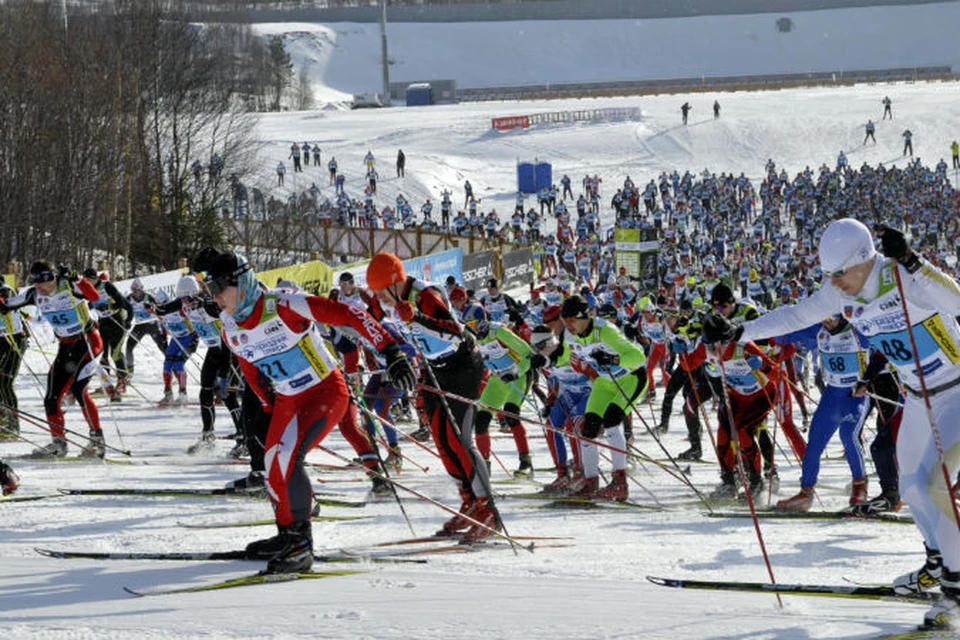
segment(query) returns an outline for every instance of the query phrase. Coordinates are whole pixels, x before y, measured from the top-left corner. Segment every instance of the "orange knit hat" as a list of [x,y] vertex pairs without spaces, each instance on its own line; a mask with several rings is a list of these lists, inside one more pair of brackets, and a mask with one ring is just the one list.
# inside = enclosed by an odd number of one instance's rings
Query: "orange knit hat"
[[393,284],[404,282],[407,278],[402,262],[395,254],[389,253],[379,253],[373,257],[368,266],[366,277],[367,286],[372,290],[378,290],[385,289]]

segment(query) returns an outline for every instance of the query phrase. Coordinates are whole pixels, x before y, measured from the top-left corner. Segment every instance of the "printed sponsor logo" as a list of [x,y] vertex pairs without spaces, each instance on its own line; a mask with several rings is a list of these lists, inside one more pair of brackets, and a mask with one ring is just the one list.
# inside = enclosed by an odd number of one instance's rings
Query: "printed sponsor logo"
[[274,323],[267,325],[264,329],[264,334],[269,335],[277,332],[283,330],[278,324]]
[[463,276],[464,282],[469,282],[479,280],[493,276],[493,269],[491,265],[482,265],[473,269],[467,270],[463,272]]
[[899,295],[896,295],[891,298],[882,302],[879,306],[880,311],[886,311],[892,308],[900,306],[901,302]]
[[292,389],[296,389],[305,385],[309,383],[312,379],[312,374],[306,374],[290,381],[289,385]]

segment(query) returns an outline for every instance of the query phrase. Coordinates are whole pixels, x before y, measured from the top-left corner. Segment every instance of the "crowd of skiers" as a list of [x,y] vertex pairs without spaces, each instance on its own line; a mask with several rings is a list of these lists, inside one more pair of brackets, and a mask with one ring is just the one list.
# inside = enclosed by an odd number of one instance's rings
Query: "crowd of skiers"
[[[717,427],[711,438],[721,477],[711,499],[736,499],[740,488],[753,498],[778,485],[775,434],[780,431],[803,466],[798,494],[777,502],[778,509],[804,512],[814,503],[820,456],[838,429],[851,473],[850,509],[864,517],[910,505],[929,549],[925,567],[895,581],[901,591],[918,591],[940,583],[943,595],[928,615],[930,625],[950,621],[960,610],[960,548],[956,523],[938,506],[950,502],[960,430],[945,418],[960,399],[960,332],[954,315],[960,293],[949,266],[959,238],[960,199],[941,168],[823,167],[790,175],[770,161],[758,189],[743,175],[665,173],[641,190],[628,177],[610,201],[617,227],[649,229],[661,244],[655,266],[640,274],[618,265],[614,242],[599,228],[599,177],[585,176],[575,224],[565,206],[568,189],[543,208],[557,224],[536,246],[537,279],[522,302],[506,294],[492,278],[483,292],[468,291],[452,278],[442,285],[412,278],[393,254],[377,254],[368,266],[364,290],[344,271],[329,298],[302,293],[292,282],[266,287],[239,253],[204,250],[178,284],[174,300],[153,298],[135,281],[127,298],[94,269],[79,273],[41,261],[33,264],[24,291],[5,290],[1,304],[8,340],[2,363],[9,379],[17,374],[27,328],[18,311],[31,305],[50,323],[59,343],[43,402],[53,441],[35,455],[61,457],[68,451],[61,400],[69,390],[91,431],[81,455],[104,457],[107,447],[87,382],[104,372],[104,391],[115,401],[133,384],[133,346],[148,334],[164,352],[164,405],[186,398],[185,362],[204,344],[200,397],[202,433],[191,454],[213,448],[215,397],[229,409],[237,441],[233,454],[250,456],[251,472],[233,484],[236,491],[268,489],[276,510],[278,535],[251,544],[247,551],[275,572],[304,570],[312,563],[312,492],[302,458],[336,426],[354,447],[377,492],[389,488],[388,470],[403,464],[394,418],[406,410],[417,413],[420,439],[432,439],[463,501],[438,534],[483,538],[503,527],[489,484],[492,420],[514,436],[520,476],[534,472],[526,430],[533,407],[545,431],[556,476],[544,491],[581,500],[628,500],[627,463],[634,453],[637,409],[663,391],[659,424],[647,425],[653,438],[669,430],[672,405],[679,394],[690,446],[676,457],[695,461],[708,453],[703,437],[715,409]],[[861,433],[871,409],[877,408],[877,436],[870,447],[880,490],[871,498]],[[16,398],[5,394],[6,431],[18,433]],[[610,482],[600,486],[600,448],[609,452]],[[4,492],[16,489],[16,473],[3,466]],[[374,442],[382,429],[388,456],[382,460]],[[878,230],[882,257],[866,225]]]

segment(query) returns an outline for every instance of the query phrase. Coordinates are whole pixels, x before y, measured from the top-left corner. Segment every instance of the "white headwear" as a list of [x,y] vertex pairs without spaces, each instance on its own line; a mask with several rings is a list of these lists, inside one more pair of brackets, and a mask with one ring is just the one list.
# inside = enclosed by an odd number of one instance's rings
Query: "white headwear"
[[863,223],[851,218],[844,218],[831,223],[824,232],[819,244],[819,258],[823,272],[828,275],[848,267],[863,263],[875,257],[876,253],[871,232]]

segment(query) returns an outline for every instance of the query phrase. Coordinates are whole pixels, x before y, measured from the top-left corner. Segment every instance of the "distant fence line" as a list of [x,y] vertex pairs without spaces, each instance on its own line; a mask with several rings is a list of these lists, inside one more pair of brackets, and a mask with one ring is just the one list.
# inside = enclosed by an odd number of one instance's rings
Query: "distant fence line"
[[734,76],[662,79],[653,80],[582,83],[537,84],[518,86],[503,86],[479,88],[458,88],[456,92],[458,102],[472,102],[508,100],[595,97],[623,95],[641,95],[704,91],[733,91],[788,88],[793,87],[907,81],[954,80],[960,78],[949,66],[930,66],[897,69]]

